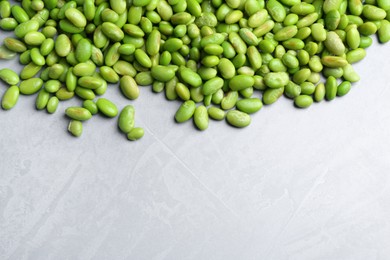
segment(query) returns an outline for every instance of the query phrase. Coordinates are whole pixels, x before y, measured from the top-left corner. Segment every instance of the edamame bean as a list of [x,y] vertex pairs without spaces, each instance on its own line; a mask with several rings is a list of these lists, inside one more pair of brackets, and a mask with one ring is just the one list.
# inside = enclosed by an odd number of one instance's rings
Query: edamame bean
[[133,106],[131,105],[126,105],[122,110],[118,118],[118,126],[121,131],[126,134],[127,134],[134,128],[135,122],[135,111]]
[[19,88],[20,89],[20,93],[26,95],[31,95],[39,91],[41,88],[43,84],[43,83],[42,79],[38,78],[33,78],[29,79],[21,81]]
[[268,87],[273,88],[281,88],[287,85],[289,81],[289,77],[287,73],[283,72],[270,72],[264,76],[264,82]]
[[135,141],[141,139],[144,135],[144,129],[140,127],[135,127],[127,134],[127,138],[131,141]]
[[311,96],[307,95],[300,95],[294,99],[294,103],[297,107],[302,108],[306,108],[310,106],[313,102],[313,98]]
[[343,96],[345,95],[350,91],[351,87],[351,83],[347,81],[343,81],[337,88],[337,96]]
[[72,45],[70,40],[67,35],[63,34],[60,34],[57,38],[55,42],[55,49],[58,56],[62,57],[66,57],[71,51]]
[[110,101],[107,99],[103,98],[99,98],[96,102],[98,109],[101,113],[108,117],[114,117],[118,114],[118,110],[115,104]]
[[258,111],[262,108],[263,105],[260,99],[258,98],[245,98],[247,99],[242,99],[238,101],[237,101],[236,105],[237,109],[248,114],[250,114],[254,113]]
[[68,130],[73,136],[78,137],[82,135],[83,128],[82,123],[81,121],[77,120],[71,120],[68,125]]
[[124,96],[131,100],[137,99],[139,95],[139,89],[137,84],[135,80],[130,76],[126,75],[127,76],[123,76],[120,80],[120,84],[119,85],[122,92]]
[[18,74],[13,71],[13,70],[5,68],[0,70],[0,79],[9,85],[14,85],[18,84],[20,80]]
[[243,112],[236,110],[231,110],[227,112],[226,117],[227,122],[231,125],[238,128],[242,128],[247,126],[250,124],[251,120],[250,116],[247,114]]
[[48,113],[52,114],[56,112],[57,108],[58,108],[59,100],[56,96],[52,96],[54,97],[50,97],[50,99],[48,101],[46,108]]
[[176,122],[181,123],[186,121],[192,118],[192,117],[195,112],[196,107],[195,102],[191,100],[184,101],[177,111],[175,115],[175,118]]
[[242,90],[246,88],[252,87],[254,84],[254,78],[250,76],[246,75],[235,75],[229,82],[229,88],[235,91]]
[[337,79],[332,76],[331,76],[327,78],[325,86],[326,95],[325,96],[328,101],[332,100],[336,97],[337,91]]
[[209,117],[215,120],[220,121],[224,119],[225,117],[225,111],[219,108],[211,106],[211,107],[208,108],[208,111]]
[[201,105],[196,108],[194,114],[194,123],[197,128],[202,131],[207,129],[208,128],[209,120],[207,108],[205,106]]
[[65,114],[72,119],[80,121],[85,121],[91,118],[92,116],[92,115],[88,109],[81,107],[69,107],[65,110]]
[[20,92],[18,86],[14,86],[16,85],[9,87],[3,95],[1,102],[1,105],[4,110],[8,110],[14,107],[16,104],[19,98],[19,94]]

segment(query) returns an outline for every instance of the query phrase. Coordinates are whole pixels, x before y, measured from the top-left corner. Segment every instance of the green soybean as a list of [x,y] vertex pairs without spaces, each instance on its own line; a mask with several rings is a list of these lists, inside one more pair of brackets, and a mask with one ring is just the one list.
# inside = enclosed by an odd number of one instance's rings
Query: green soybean
[[82,135],[83,129],[82,122],[78,120],[71,120],[68,125],[67,129],[73,136],[78,137]]
[[201,105],[202,106],[199,106],[195,109],[193,119],[194,117],[194,123],[197,128],[202,131],[207,129],[209,124],[209,118],[207,109],[205,106]]
[[0,70],[0,79],[9,85],[15,85],[19,83],[20,79],[17,73],[10,69],[5,68]]
[[88,109],[81,107],[69,107],[65,110],[65,114],[72,119],[80,121],[85,121],[91,118],[92,116],[92,115]]
[[127,134],[127,138],[131,141],[135,141],[141,139],[144,135],[144,129],[140,127],[134,127],[134,128],[130,130],[131,131]]
[[175,118],[176,122],[181,123],[186,121],[192,118],[192,117],[195,112],[196,107],[195,102],[191,100],[186,100],[188,101],[183,102],[175,114]]
[[237,109],[248,114],[250,114],[254,113],[258,111],[262,108],[263,105],[260,99],[258,98],[245,98],[247,99],[242,99],[238,101],[237,101],[236,105]]
[[325,86],[326,94],[325,96],[328,101],[332,100],[336,97],[337,91],[337,79],[332,76],[331,76],[327,78]]
[[128,133],[134,128],[135,122],[135,111],[133,106],[132,105],[128,105],[124,107],[120,113],[118,119],[118,126],[119,128],[122,132],[127,134]]
[[118,110],[116,105],[107,99],[103,98],[99,98],[96,102],[98,109],[101,113],[108,117],[114,117],[118,114]]
[[313,98],[309,95],[300,95],[294,99],[294,103],[297,107],[302,108],[306,108],[310,106],[313,102]]
[[1,102],[1,105],[4,110],[8,110],[14,107],[16,104],[19,98],[19,94],[20,92],[19,87],[14,85],[8,88],[3,95]]
[[242,128],[247,126],[251,123],[251,119],[249,115],[247,113],[236,110],[231,110],[227,112],[226,117],[227,122],[231,125],[238,128]]
[[224,119],[225,117],[225,111],[219,108],[212,106],[210,107],[209,107],[207,111],[208,111],[209,118],[211,118],[215,120],[220,121]]
[[31,95],[39,91],[41,88],[43,84],[43,83],[42,79],[38,78],[32,78],[22,81],[21,82],[19,88],[20,89],[20,93],[26,95]]
[[351,83],[348,81],[344,81],[338,85],[337,90],[337,96],[343,96],[345,95],[350,91],[351,87]]
[[47,112],[51,114],[55,113],[58,107],[59,101],[59,99],[55,96],[51,97],[50,97],[46,106],[46,108]]
[[120,80],[120,84],[119,85],[122,92],[124,96],[131,100],[137,99],[139,95],[139,89],[137,84],[135,80],[130,76],[126,75],[127,76],[123,76]]

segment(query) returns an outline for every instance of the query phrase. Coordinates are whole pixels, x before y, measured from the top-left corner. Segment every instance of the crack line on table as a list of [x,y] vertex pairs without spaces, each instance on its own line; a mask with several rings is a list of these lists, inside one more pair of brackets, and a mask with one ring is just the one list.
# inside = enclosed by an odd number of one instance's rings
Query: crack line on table
[[46,222],[50,216],[50,215],[56,207],[61,198],[65,195],[71,186],[75,178],[77,173],[81,170],[81,165],[79,164],[60,191],[57,194],[52,201],[48,203],[49,205],[44,208],[48,208],[43,213],[36,223],[27,231],[21,240],[19,240],[18,245],[13,248],[15,248],[12,252],[12,253],[5,257],[8,259],[10,259],[19,251],[20,247],[25,246],[30,236],[30,238],[35,236],[35,234],[39,231],[39,227],[43,226]]
[[187,165],[183,160],[179,158],[169,146],[161,140],[155,136],[155,135],[145,124],[144,128],[151,134],[151,136],[155,139],[167,149],[173,156],[190,174],[194,179],[200,183],[203,187],[204,188],[216,198],[218,202],[219,202],[229,211],[236,217],[238,217],[238,214],[232,209],[221,199],[217,196],[212,189],[211,189],[197,177],[193,171]]
[[330,169],[326,169],[320,176],[316,178],[313,185],[309,190],[298,206],[292,213],[286,222],[282,227],[280,231],[275,237],[272,241],[271,244],[266,251],[266,258],[270,260],[270,254],[272,254],[272,252],[280,236],[284,234],[290,224],[295,217],[302,208],[305,203],[314,191],[316,190],[320,183],[325,177],[328,173]]

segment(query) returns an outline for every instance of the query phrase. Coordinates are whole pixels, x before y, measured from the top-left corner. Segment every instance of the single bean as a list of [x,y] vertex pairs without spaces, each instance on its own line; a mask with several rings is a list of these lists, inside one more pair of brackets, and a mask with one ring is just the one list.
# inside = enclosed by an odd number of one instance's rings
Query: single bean
[[177,111],[175,115],[175,118],[176,122],[181,123],[186,121],[190,119],[193,115],[195,111],[196,107],[195,102],[191,100],[184,101]]
[[144,135],[144,129],[140,127],[135,127],[127,134],[127,138],[131,141],[135,141],[141,139]]
[[3,95],[1,102],[1,105],[4,110],[8,110],[14,107],[16,104],[19,98],[19,94],[20,92],[19,87],[14,85],[14,86],[9,87]]
[[82,135],[83,128],[82,123],[82,122],[78,120],[71,120],[68,125],[67,131],[68,130],[73,136],[78,137]]
[[227,112],[226,118],[227,122],[231,125],[238,128],[242,128],[245,127],[249,125],[251,121],[251,119],[249,115],[243,112],[236,110],[231,110]]
[[206,107],[202,105],[200,106],[199,106],[195,109],[193,117],[194,119],[194,123],[197,128],[202,131],[207,129],[208,128],[209,120],[208,112]]

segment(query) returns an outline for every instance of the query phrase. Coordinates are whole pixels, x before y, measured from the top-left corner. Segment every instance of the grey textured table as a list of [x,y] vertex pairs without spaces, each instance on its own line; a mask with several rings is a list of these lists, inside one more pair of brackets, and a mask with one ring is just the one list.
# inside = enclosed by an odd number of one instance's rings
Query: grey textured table
[[[345,97],[315,105],[305,110],[294,109],[291,101],[284,98],[254,115],[250,127],[240,130],[228,127],[225,122],[211,122],[208,131],[198,132],[190,122],[179,125],[174,123],[173,115],[180,102],[166,102],[163,94],[154,94],[149,87],[142,88],[140,98],[132,103],[122,97],[117,87],[110,87],[106,95],[117,103],[120,108],[130,103],[136,107],[136,124],[147,129],[144,138],[137,142],[130,142],[116,129],[116,120],[96,116],[86,124],[82,138],[73,138],[66,131],[68,122],[62,111],[68,106],[80,102],[75,100],[62,103],[55,115],[34,110],[34,97],[22,96],[14,109],[0,113],[0,259],[100,259],[163,260],[178,259],[189,260],[208,259],[213,260],[248,259],[315,259],[352,260],[389,259],[390,253],[390,104],[389,100],[390,84],[389,46],[377,45],[368,49],[367,58],[355,66],[362,78]],[[1,63],[2,68],[9,65],[20,71],[16,63]],[[0,84],[0,95],[7,88]]]

